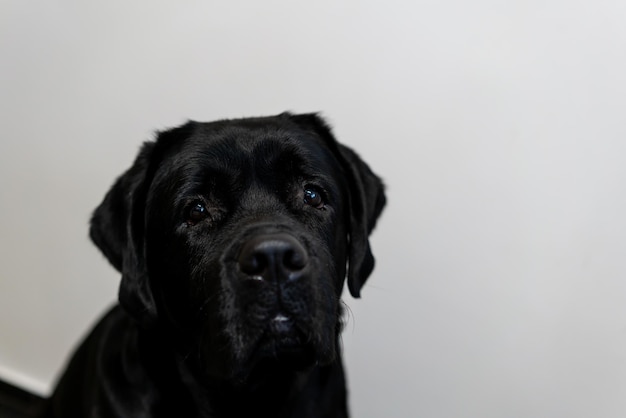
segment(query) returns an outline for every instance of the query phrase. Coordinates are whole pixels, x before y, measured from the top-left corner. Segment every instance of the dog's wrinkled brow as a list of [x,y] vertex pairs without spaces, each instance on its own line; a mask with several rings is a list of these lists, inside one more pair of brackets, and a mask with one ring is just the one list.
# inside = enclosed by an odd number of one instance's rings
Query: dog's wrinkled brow
[[[174,158],[164,162],[153,182],[152,190],[159,190],[159,195],[165,199],[162,203],[178,212],[184,210],[193,199],[204,198],[214,202],[218,201],[227,206],[236,205],[240,197],[251,187],[264,189],[279,198],[286,198],[285,193],[312,185],[322,188],[332,202],[340,202],[341,191],[345,188],[344,179],[327,150],[320,149],[319,145],[303,146],[301,142],[277,140],[260,143],[255,147],[240,147],[235,143],[222,142],[206,144],[200,149],[196,146],[186,147]],[[227,150],[228,159],[220,154]],[[157,197],[151,193],[150,200]]]

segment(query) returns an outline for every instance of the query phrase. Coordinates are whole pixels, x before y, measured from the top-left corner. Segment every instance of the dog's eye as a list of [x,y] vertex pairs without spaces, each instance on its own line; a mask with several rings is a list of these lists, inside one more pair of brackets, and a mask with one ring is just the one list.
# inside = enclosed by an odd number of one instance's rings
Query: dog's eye
[[199,202],[195,202],[189,209],[187,215],[187,223],[192,225],[197,223],[203,220],[208,217],[208,212],[205,206]]
[[324,201],[320,192],[316,189],[312,187],[307,187],[304,191],[304,203],[315,208],[320,209],[324,209]]

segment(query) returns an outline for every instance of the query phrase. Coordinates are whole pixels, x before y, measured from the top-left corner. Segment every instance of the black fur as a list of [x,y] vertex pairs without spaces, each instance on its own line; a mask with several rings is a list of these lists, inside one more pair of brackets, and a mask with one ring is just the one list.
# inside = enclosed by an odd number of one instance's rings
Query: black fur
[[351,293],[357,298],[375,263],[367,240],[386,201],[381,181],[352,150],[336,142],[328,126],[316,114],[284,115],[203,123],[191,122],[158,135],[157,141],[145,143],[131,168],[118,179],[92,217],[91,238],[122,276],[117,305],[100,322],[76,352],[50,400],[47,415],[53,417],[347,417],[346,392],[339,343],[342,321],[341,294],[345,276]]

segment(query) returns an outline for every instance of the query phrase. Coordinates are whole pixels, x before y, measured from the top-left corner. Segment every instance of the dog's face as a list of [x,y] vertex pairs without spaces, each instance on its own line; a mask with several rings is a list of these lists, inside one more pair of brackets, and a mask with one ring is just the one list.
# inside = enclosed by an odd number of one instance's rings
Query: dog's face
[[244,365],[261,357],[286,356],[308,361],[333,359],[335,332],[339,317],[339,300],[345,269],[347,234],[344,218],[348,186],[342,173],[341,166],[319,137],[302,132],[298,135],[266,122],[261,125],[240,123],[226,128],[213,124],[195,126],[191,135],[164,155],[149,189],[146,211],[146,262],[159,312],[167,315],[178,328],[186,328],[208,351],[206,358],[233,357],[233,361],[216,362],[221,365]]
[[374,265],[367,238],[385,202],[381,182],[353,152],[337,143],[324,123],[317,116],[284,114],[274,117],[202,123],[193,122],[160,135],[156,142],[146,144],[133,166],[116,183],[94,215],[91,236],[113,264],[124,273],[119,297],[123,307],[144,327],[169,333],[180,339],[180,347],[209,376],[243,380],[257,364],[270,360],[297,368],[327,363],[335,359],[337,335],[341,327],[341,293],[348,264],[348,284],[355,297]]

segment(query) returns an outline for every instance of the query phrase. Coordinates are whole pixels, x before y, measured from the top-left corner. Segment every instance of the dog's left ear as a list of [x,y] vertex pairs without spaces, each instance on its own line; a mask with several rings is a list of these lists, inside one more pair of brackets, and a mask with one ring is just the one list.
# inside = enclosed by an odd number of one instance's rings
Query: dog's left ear
[[348,264],[348,287],[353,297],[359,298],[361,289],[374,268],[374,261],[369,242],[369,237],[386,203],[386,198],[382,181],[354,151],[336,141],[328,125],[316,113],[295,115],[285,113],[280,116],[288,117],[302,128],[313,131],[324,140],[340,162],[347,178],[349,191],[349,207],[350,219],[349,232],[350,246]]

